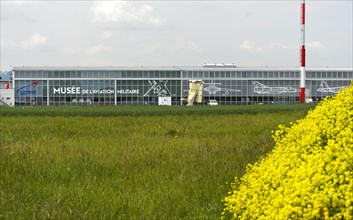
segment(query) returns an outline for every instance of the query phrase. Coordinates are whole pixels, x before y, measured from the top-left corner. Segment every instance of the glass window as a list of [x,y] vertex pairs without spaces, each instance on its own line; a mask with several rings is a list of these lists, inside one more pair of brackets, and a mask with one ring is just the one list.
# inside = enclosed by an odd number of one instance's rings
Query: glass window
[[48,72],[46,71],[41,72],[43,73],[43,78],[48,78]]
[[114,71],[107,71],[107,78],[113,78],[114,76]]
[[215,72],[215,78],[219,78],[220,76],[220,72],[216,71],[218,72]]
[[81,85],[85,88],[83,89],[87,89],[87,84],[88,86],[87,80],[81,80]]
[[69,71],[65,71],[64,73],[64,77],[62,78],[70,78],[70,72]]
[[137,72],[135,71],[131,72],[130,72],[128,76],[128,78],[137,78]]
[[[87,71],[83,71],[82,73],[81,71],[81,77],[83,78],[87,78],[88,76],[88,75]],[[73,72],[71,72],[71,75],[73,75]]]
[[65,72],[61,71],[60,73],[59,71],[59,77],[61,78],[65,78]]
[[197,71],[194,71],[192,72],[193,78],[198,78],[198,72]]
[[181,78],[181,71],[176,71],[176,76],[179,78]]
[[24,77],[24,73],[20,71],[19,72],[15,72],[15,77],[18,78],[23,78]]
[[299,77],[299,72],[297,70],[296,72],[292,72],[294,77],[294,78],[298,79]]
[[154,78],[154,72],[150,71],[148,73],[149,78]]
[[160,72],[158,71],[153,71],[155,76],[155,78],[160,78]]
[[142,74],[141,78],[148,78],[148,72],[145,71],[141,71],[141,76]]
[[165,71],[161,71],[160,74],[160,78],[166,78],[166,72]]
[[348,78],[351,79],[353,78],[353,72],[349,72],[348,74]]
[[80,78],[82,78],[82,73],[86,71],[76,71],[77,76],[75,77]]
[[198,72],[199,78],[203,79],[204,75],[203,77],[203,72],[201,71]]
[[258,77],[258,73],[259,72],[255,71],[252,73],[253,77],[253,78],[257,78]]
[[327,74],[327,78],[336,78],[334,77],[333,77],[335,73],[333,72],[328,72]]
[[42,71],[37,71],[37,78],[43,78],[43,76]]
[[178,76],[177,77],[177,72],[173,71],[168,71],[167,74],[168,77],[171,78],[177,78]]
[[87,73],[87,78],[93,78],[93,73],[94,72],[90,71],[85,72]]
[[279,72],[274,72],[274,76],[272,76],[276,79],[279,78]]

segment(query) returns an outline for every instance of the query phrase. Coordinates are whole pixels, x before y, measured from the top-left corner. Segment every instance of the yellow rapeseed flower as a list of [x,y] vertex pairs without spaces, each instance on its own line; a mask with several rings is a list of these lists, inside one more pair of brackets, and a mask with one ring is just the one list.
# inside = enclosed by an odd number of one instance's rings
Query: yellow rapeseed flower
[[326,98],[303,119],[291,124],[290,128],[280,125],[276,131],[272,132],[276,145],[272,152],[260,161],[252,165],[247,166],[246,173],[240,180],[236,179],[231,185],[232,189],[224,199],[225,208],[222,213],[222,218],[247,219],[353,219],[353,84],[350,87],[340,92],[335,96]]

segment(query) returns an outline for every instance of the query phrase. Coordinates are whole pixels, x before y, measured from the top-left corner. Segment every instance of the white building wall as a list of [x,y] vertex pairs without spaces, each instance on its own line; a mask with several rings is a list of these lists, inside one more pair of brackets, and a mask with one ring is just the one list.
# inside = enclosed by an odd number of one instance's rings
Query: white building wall
[[14,106],[14,89],[0,89],[0,105],[3,105]]

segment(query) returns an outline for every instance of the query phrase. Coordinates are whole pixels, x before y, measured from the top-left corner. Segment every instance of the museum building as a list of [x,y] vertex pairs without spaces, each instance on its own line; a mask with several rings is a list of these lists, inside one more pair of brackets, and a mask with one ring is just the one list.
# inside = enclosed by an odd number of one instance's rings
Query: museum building
[[[243,105],[281,103],[298,103],[299,97],[299,87],[300,73],[299,68],[252,68],[238,67],[234,65],[221,65],[216,64],[197,67],[185,67],[181,66],[165,67],[52,67],[14,67],[12,71],[12,80],[15,105],[38,105],[42,106],[65,105],[185,105],[189,89],[189,80],[201,80],[203,84],[203,91],[202,104],[206,104],[210,100],[216,100],[221,105]],[[306,100],[316,102],[326,96],[333,95],[343,88],[348,87],[353,79],[353,68],[317,68],[313,69],[307,68],[306,73]]]

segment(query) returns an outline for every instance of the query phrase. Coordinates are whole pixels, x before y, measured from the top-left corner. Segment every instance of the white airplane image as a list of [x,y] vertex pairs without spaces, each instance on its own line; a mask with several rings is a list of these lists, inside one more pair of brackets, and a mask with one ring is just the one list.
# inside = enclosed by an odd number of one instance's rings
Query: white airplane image
[[345,86],[337,87],[329,87],[326,82],[327,81],[321,81],[320,87],[316,90],[319,92],[328,93],[336,93],[342,89],[346,88]]
[[233,91],[235,92],[239,92],[242,90],[230,89],[217,87],[216,85],[222,85],[222,83],[215,83],[212,81],[209,83],[204,83],[205,85],[209,85],[208,86],[204,88],[204,92],[205,91],[209,93],[209,95],[216,95],[216,93],[220,91],[224,91],[224,94],[221,95],[229,95],[229,92]]
[[260,83],[258,81],[254,81],[252,82],[254,87],[254,92],[260,94],[273,94],[290,93],[294,93],[299,91],[300,90],[290,87],[270,87]]
[[150,87],[148,91],[143,95],[144,97],[148,95],[152,90],[153,92],[153,93],[158,95],[160,97],[171,96],[171,92],[169,90],[167,85],[168,81],[169,80],[158,80],[160,81],[154,80],[149,80]]

